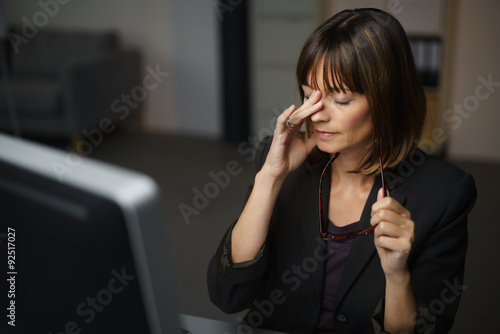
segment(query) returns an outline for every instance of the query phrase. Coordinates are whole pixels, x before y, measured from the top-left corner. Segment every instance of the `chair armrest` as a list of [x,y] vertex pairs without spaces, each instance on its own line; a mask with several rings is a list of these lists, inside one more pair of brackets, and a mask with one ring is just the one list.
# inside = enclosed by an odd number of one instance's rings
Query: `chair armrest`
[[[139,51],[134,50],[123,50],[115,52],[102,54],[90,57],[86,57],[73,61],[65,67],[62,75],[63,101],[67,115],[65,117],[69,129],[74,133],[78,133],[85,129],[99,126],[100,121],[106,118],[116,121],[119,115],[112,110],[112,102],[117,99],[121,99],[122,94],[130,94],[133,88],[140,84],[141,68]],[[141,108],[140,102],[133,110],[139,112]]]

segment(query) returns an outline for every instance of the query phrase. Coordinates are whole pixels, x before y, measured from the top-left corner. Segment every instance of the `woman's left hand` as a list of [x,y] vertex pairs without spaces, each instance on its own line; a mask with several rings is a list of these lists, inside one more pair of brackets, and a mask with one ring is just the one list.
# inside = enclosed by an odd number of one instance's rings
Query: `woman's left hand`
[[407,260],[414,238],[414,223],[411,219],[411,214],[399,202],[388,196],[383,198],[383,191],[381,188],[378,193],[377,202],[373,204],[372,209],[371,225],[376,225],[374,233],[375,245],[381,261],[382,268],[387,279],[400,280],[407,278],[409,274],[407,264]]

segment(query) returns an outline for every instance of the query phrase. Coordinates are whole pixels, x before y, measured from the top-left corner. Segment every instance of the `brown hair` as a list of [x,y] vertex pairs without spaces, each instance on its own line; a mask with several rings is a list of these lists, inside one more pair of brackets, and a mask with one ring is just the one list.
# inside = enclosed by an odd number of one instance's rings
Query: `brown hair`
[[[304,99],[303,85],[309,85],[307,79],[310,74],[312,87],[318,89],[318,69],[322,68],[324,89],[330,92],[348,90],[366,95],[374,128],[372,143],[377,143],[381,137],[384,166],[393,167],[410,154],[415,148],[420,137],[425,118],[426,108],[425,94],[416,70],[410,44],[403,28],[393,16],[381,10],[368,8],[341,11],[319,26],[309,37],[304,45],[299,58],[296,72],[300,96]],[[378,173],[378,143],[363,158],[355,172],[366,174]],[[322,160],[323,154],[316,148],[310,157],[313,161]],[[312,136],[312,126],[310,120],[306,121],[306,137]]]

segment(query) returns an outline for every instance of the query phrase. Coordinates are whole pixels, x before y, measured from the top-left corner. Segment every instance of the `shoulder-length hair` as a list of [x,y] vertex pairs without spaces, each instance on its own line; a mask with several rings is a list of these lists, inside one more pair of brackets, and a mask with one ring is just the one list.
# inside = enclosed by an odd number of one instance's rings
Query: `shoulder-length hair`
[[[364,156],[357,169],[351,172],[367,174],[378,173],[379,137],[382,141],[382,148],[384,167],[393,167],[409,155],[416,147],[421,134],[426,112],[426,103],[425,94],[416,69],[410,45],[404,29],[392,15],[378,9],[364,8],[340,12],[319,26],[309,37],[303,47],[297,65],[296,73],[301,99],[305,99],[302,85],[310,85],[319,90],[318,81],[322,81],[324,85],[323,89],[331,93],[348,89],[365,95],[368,101],[373,128],[372,148]],[[316,148],[309,158],[317,162],[323,159],[322,153]],[[313,133],[311,121],[306,120],[306,137],[310,137]],[[312,82],[308,84],[308,75]]]

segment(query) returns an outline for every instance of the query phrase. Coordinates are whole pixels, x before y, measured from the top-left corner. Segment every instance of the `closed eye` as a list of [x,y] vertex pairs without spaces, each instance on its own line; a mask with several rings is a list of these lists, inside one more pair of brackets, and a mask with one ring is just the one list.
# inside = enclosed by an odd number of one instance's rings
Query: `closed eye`
[[350,100],[345,102],[341,102],[341,101],[334,100],[335,103],[340,106],[346,106],[352,101]]

